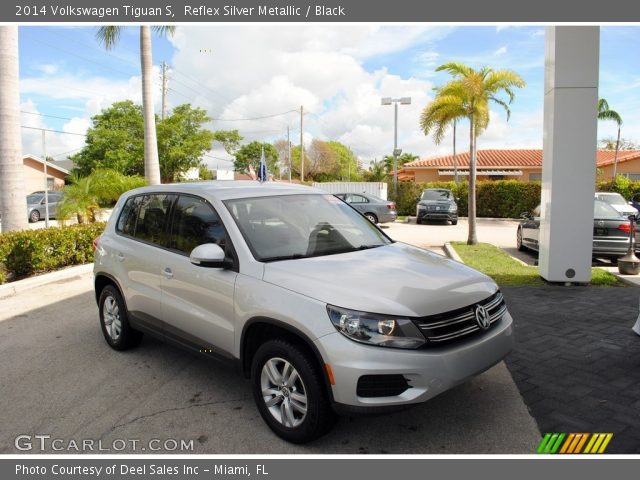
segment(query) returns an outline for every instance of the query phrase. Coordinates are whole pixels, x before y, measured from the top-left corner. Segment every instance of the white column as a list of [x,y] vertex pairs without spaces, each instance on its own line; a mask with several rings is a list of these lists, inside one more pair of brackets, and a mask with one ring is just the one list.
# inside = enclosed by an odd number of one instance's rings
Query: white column
[[587,26],[557,26],[546,28],[545,78],[543,160],[541,209],[539,271],[544,279],[554,282],[589,282],[591,278],[591,257],[593,238],[593,206],[595,187],[595,172],[599,59],[599,27]]

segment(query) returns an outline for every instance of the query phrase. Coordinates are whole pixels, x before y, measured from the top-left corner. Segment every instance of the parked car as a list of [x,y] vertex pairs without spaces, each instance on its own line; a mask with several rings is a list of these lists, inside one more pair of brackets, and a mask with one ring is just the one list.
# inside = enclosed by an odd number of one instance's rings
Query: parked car
[[[34,223],[46,217],[45,191],[38,191],[31,194],[27,195],[27,215],[30,223]],[[62,200],[63,192],[51,191],[47,194],[48,201],[49,219],[55,219],[57,215],[58,206]]]
[[[631,225],[629,219],[622,216],[609,204],[600,200],[594,200],[593,256],[608,258],[614,261],[627,253],[629,246],[629,236]],[[516,241],[518,250],[539,250],[540,205],[530,213],[522,213],[523,218],[518,227]],[[636,231],[636,242],[640,240]]]
[[383,223],[394,222],[397,217],[396,204],[373,195],[362,193],[336,193],[334,195],[348,203],[373,223]]
[[95,242],[95,291],[101,327],[106,342],[117,351],[135,347],[147,332],[194,351],[232,363],[250,380],[259,413],[272,430],[287,441],[300,443],[312,440],[330,430],[336,413],[381,412],[423,402],[481,373],[503,359],[513,346],[512,319],[497,285],[486,275],[436,254],[392,240],[347,204],[321,190],[287,184],[259,184],[255,182],[206,182],[144,187],[122,194],[103,233]]
[[633,195],[630,201],[630,205],[640,212],[640,193],[638,193]]
[[450,189],[445,189],[431,188],[423,191],[417,205],[416,224],[421,224],[423,220],[441,220],[450,221],[452,225],[456,225],[458,220],[458,209],[456,199]]
[[605,202],[610,205],[622,216],[627,217],[630,215],[638,216],[638,209],[632,206],[631,202],[627,202],[622,195],[616,192],[595,192],[595,199]]

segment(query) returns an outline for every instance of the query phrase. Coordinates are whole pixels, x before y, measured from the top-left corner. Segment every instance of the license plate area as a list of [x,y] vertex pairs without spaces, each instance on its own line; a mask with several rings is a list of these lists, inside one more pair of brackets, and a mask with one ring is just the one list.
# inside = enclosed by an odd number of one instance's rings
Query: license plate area
[[594,235],[597,236],[606,236],[608,235],[608,231],[606,228],[596,227],[594,229]]

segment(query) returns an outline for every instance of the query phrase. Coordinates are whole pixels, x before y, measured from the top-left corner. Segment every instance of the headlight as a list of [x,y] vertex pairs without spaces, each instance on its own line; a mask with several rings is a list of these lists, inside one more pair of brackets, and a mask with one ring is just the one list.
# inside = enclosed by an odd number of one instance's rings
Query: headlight
[[328,305],[327,310],[331,321],[337,330],[348,338],[361,343],[386,347],[410,349],[418,348],[426,343],[425,339],[415,324],[409,319],[349,310]]
[[426,206],[421,204],[418,204],[418,209],[421,210],[426,209]]
[[453,204],[455,205],[450,205],[449,207],[449,211],[452,212],[456,212],[458,209],[457,205]]

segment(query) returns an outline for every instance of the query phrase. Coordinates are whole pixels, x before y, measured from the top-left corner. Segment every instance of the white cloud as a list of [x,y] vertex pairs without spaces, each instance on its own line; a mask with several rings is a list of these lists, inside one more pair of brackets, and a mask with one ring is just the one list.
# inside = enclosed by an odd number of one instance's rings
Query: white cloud
[[499,48],[494,52],[495,57],[496,56],[504,55],[506,54],[508,50],[507,46],[503,46]]
[[[370,72],[362,65],[366,58],[404,50],[418,42],[426,42],[445,35],[450,29],[419,27],[343,26],[272,26],[222,27],[178,29],[172,41],[177,49],[173,62],[176,94],[171,102],[184,102],[187,97],[207,109],[214,118],[256,117],[299,108],[302,104],[309,115],[305,116],[305,144],[312,138],[335,139],[348,145],[365,160],[391,153],[393,146],[393,108],[380,106],[381,96],[412,96],[412,106],[399,106],[399,148],[426,156],[433,148],[433,143],[418,131],[418,121],[421,110],[431,98],[433,84],[425,79],[405,78],[389,73],[385,67]],[[286,126],[299,127],[299,117],[296,113],[274,118],[247,122],[213,122],[212,128],[239,128],[246,140],[282,138],[286,135]],[[438,52],[428,51],[423,54],[424,61],[437,61]],[[292,135],[292,141],[298,143],[299,131]],[[213,54],[203,54],[200,50],[213,49]]]

